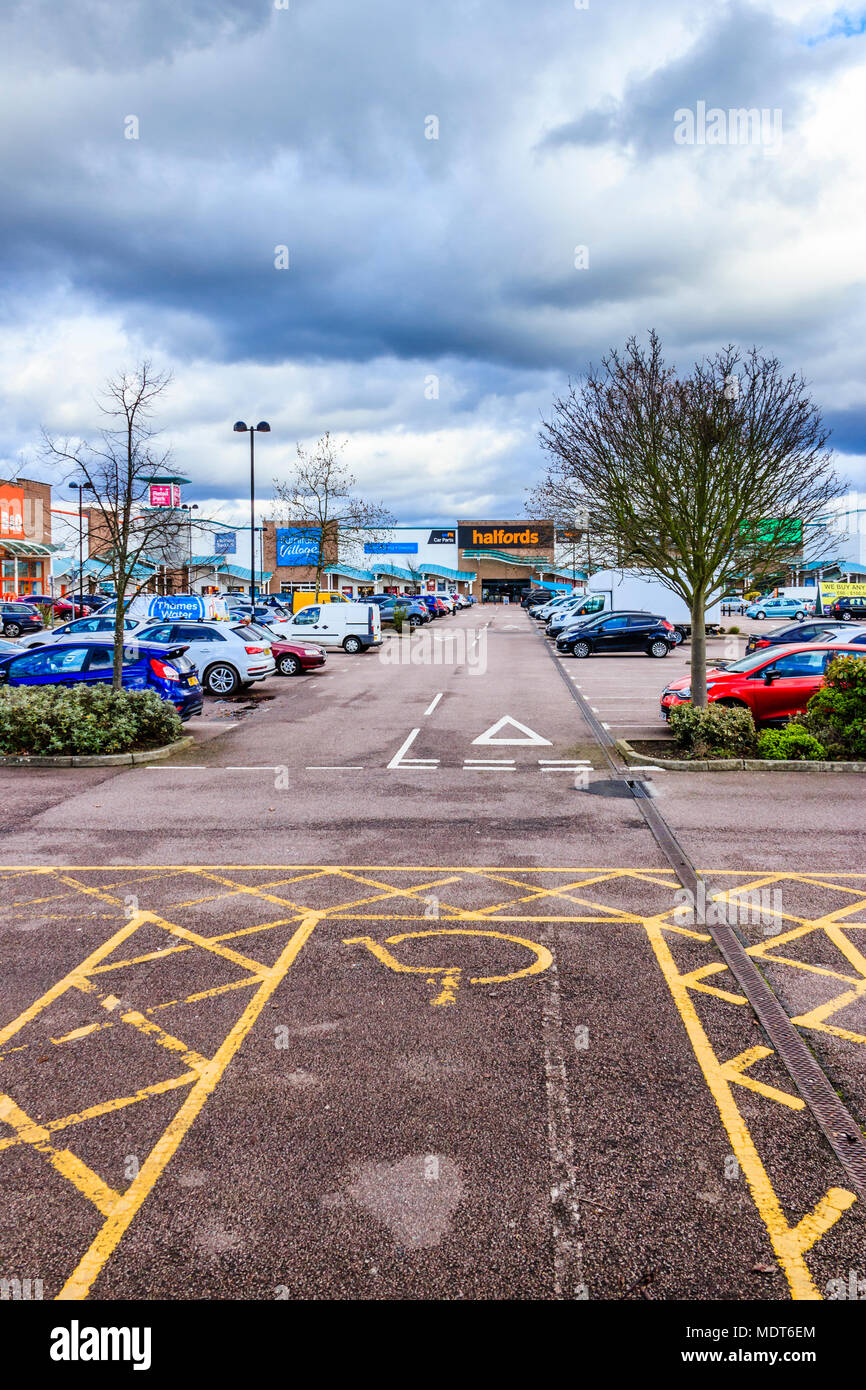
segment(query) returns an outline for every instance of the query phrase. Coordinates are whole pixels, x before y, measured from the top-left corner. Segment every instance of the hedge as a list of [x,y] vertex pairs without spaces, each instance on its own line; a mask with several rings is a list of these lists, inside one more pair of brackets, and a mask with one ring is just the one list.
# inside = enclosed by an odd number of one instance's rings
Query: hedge
[[174,742],[182,736],[182,723],[173,705],[152,691],[116,690],[107,685],[82,685],[69,686],[11,687],[0,689],[0,753],[7,755],[90,755],[122,753],[162,746]]

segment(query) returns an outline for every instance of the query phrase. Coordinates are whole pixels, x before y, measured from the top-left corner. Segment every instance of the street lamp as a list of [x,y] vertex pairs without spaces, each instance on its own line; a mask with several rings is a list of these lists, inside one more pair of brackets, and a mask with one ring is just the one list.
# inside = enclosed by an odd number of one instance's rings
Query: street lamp
[[233,425],[234,432],[249,432],[250,436],[250,521],[251,543],[251,600],[255,603],[255,486],[254,463],[254,432],[270,432],[270,425],[264,421],[260,421],[257,425],[248,427],[244,421],[238,421]]
[[191,564],[192,560],[192,511],[199,509],[197,504],[182,504],[181,509],[187,511],[188,515],[188,583],[190,588],[190,592],[192,592]]
[[[85,491],[95,492],[95,487],[89,483],[82,483],[70,482],[68,485],[71,490],[75,490],[78,494],[79,528],[79,612],[82,616],[84,611],[83,604],[83,525],[82,494]],[[75,616],[73,599],[73,620]]]

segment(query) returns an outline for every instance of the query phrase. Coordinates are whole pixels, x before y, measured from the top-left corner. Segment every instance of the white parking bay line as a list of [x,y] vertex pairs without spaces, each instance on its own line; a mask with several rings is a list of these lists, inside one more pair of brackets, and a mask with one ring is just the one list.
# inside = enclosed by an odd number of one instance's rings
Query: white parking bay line
[[424,716],[430,715],[435,709],[437,705],[443,696],[443,692],[439,692],[435,697],[429,706],[424,712]]
[[362,765],[307,765],[304,770],[364,770]]

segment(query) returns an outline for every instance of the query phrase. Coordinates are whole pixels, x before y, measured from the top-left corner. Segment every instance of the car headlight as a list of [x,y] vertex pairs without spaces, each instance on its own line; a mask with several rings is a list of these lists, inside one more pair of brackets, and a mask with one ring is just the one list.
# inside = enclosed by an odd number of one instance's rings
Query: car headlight
[[670,693],[678,698],[689,699],[691,698],[691,691],[690,686],[686,688],[682,688],[668,693]]
[[308,648],[303,649],[303,653],[308,656],[313,657],[317,656],[321,654],[320,650],[316,648],[308,649]]

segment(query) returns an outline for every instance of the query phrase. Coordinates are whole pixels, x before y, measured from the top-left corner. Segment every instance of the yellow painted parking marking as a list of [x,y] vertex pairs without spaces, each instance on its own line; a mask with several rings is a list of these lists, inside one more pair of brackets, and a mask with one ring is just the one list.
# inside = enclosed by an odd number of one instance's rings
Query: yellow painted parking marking
[[503,940],[525,947],[537,957],[529,966],[504,975],[469,978],[470,985],[506,983],[542,972],[552,964],[553,958],[548,948],[528,939],[490,930],[455,928],[442,928],[403,933],[388,937],[384,946],[368,936],[359,936],[343,939],[346,945],[362,944],[386,967],[398,973],[421,974],[429,977],[439,975],[443,978],[437,997],[430,1001],[431,1006],[454,1005],[462,974],[462,967],[446,966],[406,965],[385,948],[389,945],[397,945],[408,940],[433,937],[450,936],[482,937]]
[[[751,1076],[750,1068],[774,1055],[765,1047],[751,1047],[727,1061],[716,1054],[696,1009],[745,1008],[743,997],[708,982],[724,970],[706,931],[685,929],[671,920],[675,908],[652,916],[605,902],[605,884],[630,887],[639,906],[644,885],[675,891],[679,882],[668,868],[398,866],[314,865],[196,866],[93,865],[63,868],[19,866],[0,872],[8,882],[30,875],[64,887],[38,901],[57,903],[79,894],[92,905],[87,914],[92,923],[110,914],[99,911],[100,902],[121,913],[125,899],[116,892],[135,883],[144,899],[149,885],[163,885],[167,877],[225,889],[173,905],[177,908],[232,898],[274,904],[286,914],[277,920],[211,935],[191,930],[154,912],[138,912],[0,1032],[0,1059],[46,1045],[45,1040],[20,1044],[15,1036],[69,989],[104,1007],[105,1021],[71,1030],[49,1044],[87,1047],[88,1036],[110,1028],[119,1040],[128,1026],[182,1061],[186,1070],[120,1097],[100,1098],[75,1112],[35,1122],[8,1096],[0,1119],[14,1114],[13,1133],[0,1139],[0,1151],[29,1143],[103,1214],[104,1225],[62,1289],[61,1298],[85,1298],[272,993],[318,922],[347,920],[407,925],[398,935],[346,938],[389,955],[388,968],[426,976],[437,989],[431,1003],[441,1007],[455,1004],[464,972],[455,965],[405,967],[391,948],[415,937],[462,935],[496,936],[529,947],[536,956],[531,965],[510,975],[474,977],[468,983],[499,984],[550,968],[537,941],[508,931],[534,933],[549,925],[576,931],[585,924],[646,933],[775,1252],[795,1298],[820,1298],[804,1257],[854,1203],[854,1194],[833,1186],[795,1224],[787,1217],[735,1096],[743,1087],[772,1105],[802,1112],[803,1100]],[[847,903],[813,919],[782,913],[787,929],[746,949],[772,966],[838,980],[844,992],[803,1012],[794,1022],[863,1047],[866,1037],[833,1024],[833,1016],[866,993],[866,953],[855,933],[866,929],[866,902],[866,874],[705,871],[736,885],[712,896],[735,901],[761,888],[788,882],[845,894]],[[118,1193],[69,1150],[51,1145],[52,1134],[174,1090],[189,1092],[127,1192]],[[143,1007],[97,988],[112,971],[195,951],[209,952],[241,972],[242,978]],[[154,1014],[240,989],[253,991],[235,1025],[212,1058],[206,1058],[154,1021]],[[273,890],[315,878],[342,881],[345,901],[312,911]],[[250,946],[283,927],[293,934],[273,968],[228,944],[243,936]],[[466,909],[443,903],[437,890],[454,884],[492,895],[505,884],[516,896]],[[839,970],[797,959],[798,942],[808,947],[811,934],[819,933],[838,956]],[[164,931],[168,944],[161,950],[122,950],[142,925]],[[456,925],[422,928],[426,896],[436,891],[441,914]],[[258,885],[241,881],[252,872],[281,876]],[[694,966],[694,946],[705,945],[711,958]],[[688,968],[680,971],[673,952],[689,949]],[[111,882],[88,883],[87,874],[111,875]],[[785,1162],[774,1149],[770,1166]],[[37,904],[28,897],[18,910]]]

